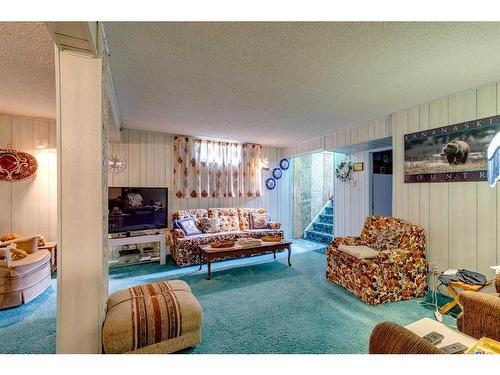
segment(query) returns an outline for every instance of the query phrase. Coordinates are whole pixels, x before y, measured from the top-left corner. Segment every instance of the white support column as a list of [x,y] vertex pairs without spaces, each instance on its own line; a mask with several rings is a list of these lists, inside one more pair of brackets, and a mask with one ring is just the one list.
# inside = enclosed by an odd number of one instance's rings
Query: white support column
[[68,50],[59,50],[56,46],[57,144],[58,156],[58,250],[57,299],[57,353],[100,353],[102,349],[101,336],[107,293],[107,271],[105,259],[107,232],[105,199],[107,183],[105,168],[107,159],[106,138],[106,131],[103,125],[102,104],[102,59]]

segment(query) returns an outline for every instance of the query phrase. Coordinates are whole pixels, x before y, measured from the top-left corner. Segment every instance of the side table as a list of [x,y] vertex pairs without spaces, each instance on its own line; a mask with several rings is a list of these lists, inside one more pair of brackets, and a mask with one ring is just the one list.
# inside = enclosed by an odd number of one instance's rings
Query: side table
[[439,348],[458,342],[462,343],[464,345],[469,349],[477,344],[478,340],[463,333],[452,329],[444,324],[429,318],[424,318],[405,326],[409,330],[421,337],[422,337],[434,331],[439,333],[444,336],[443,340],[435,346]]
[[54,272],[57,268],[57,244],[55,241],[51,242],[47,241],[44,246],[39,246],[38,249],[41,250],[47,250],[50,252],[51,256],[51,272]]
[[439,309],[440,314],[444,314],[457,305],[461,307],[459,302],[459,298],[460,290],[464,291],[468,291],[477,292],[488,286],[492,284],[493,280],[489,280],[483,285],[474,285],[468,284],[458,281],[451,281],[447,287],[449,294],[454,299],[440,308]]

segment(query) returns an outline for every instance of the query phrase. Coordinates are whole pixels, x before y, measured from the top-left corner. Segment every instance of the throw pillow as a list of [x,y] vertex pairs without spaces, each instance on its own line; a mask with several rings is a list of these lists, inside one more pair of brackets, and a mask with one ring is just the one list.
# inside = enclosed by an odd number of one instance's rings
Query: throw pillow
[[402,238],[406,231],[400,228],[385,228],[380,230],[375,241],[371,246],[374,249],[378,251],[387,250],[397,249]]
[[221,231],[220,222],[219,218],[215,217],[211,218],[203,218],[199,219],[199,226],[202,232],[205,233],[217,233]]
[[265,213],[260,214],[256,213],[251,213],[250,216],[250,229],[267,229],[269,226],[269,222],[267,218],[267,214]]
[[341,244],[340,244],[338,248],[338,250],[342,252],[352,256],[358,259],[367,259],[376,258],[378,254],[378,251],[366,246],[352,246]]
[[203,234],[200,230],[196,225],[195,220],[192,218],[187,218],[183,219],[177,220],[177,223],[179,226],[184,232],[186,236],[190,236],[199,234]]

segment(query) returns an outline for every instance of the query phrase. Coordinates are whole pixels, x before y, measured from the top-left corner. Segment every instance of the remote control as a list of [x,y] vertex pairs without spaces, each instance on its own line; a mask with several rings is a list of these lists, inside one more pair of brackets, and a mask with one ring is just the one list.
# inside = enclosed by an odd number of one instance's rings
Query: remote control
[[427,340],[431,343],[435,345],[442,341],[444,338],[445,337],[437,332],[434,331],[430,333],[422,337]]
[[458,354],[463,352],[468,349],[466,346],[462,344],[457,342],[458,343],[454,343],[441,348],[440,349],[443,353],[448,354]]

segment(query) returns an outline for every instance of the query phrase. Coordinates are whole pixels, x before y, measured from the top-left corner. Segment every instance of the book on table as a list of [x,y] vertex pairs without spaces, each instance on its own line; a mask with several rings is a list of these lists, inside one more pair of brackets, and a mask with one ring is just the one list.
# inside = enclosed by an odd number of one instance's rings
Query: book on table
[[260,239],[250,238],[241,238],[236,242],[241,246],[249,246],[247,247],[255,246],[259,246],[263,243],[262,242]]

